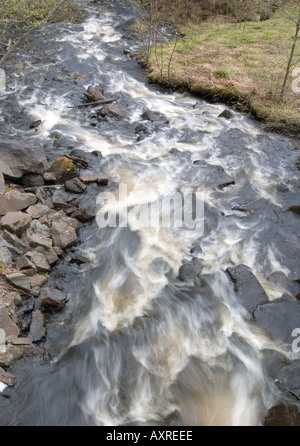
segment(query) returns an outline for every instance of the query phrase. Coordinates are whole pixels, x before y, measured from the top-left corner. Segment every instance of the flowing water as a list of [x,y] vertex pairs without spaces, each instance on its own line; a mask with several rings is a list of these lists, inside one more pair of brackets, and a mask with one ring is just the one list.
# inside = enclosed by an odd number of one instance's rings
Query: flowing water
[[[272,340],[259,326],[237,298],[226,268],[243,264],[249,266],[272,302],[287,292],[283,285],[276,285],[267,279],[273,272],[281,272],[291,280],[300,278],[298,217],[286,211],[286,199],[297,192],[299,176],[295,167],[296,153],[289,139],[266,133],[247,116],[234,112],[231,120],[218,118],[225,106],[205,102],[185,93],[164,92],[149,83],[138,64],[125,53],[124,49],[139,50],[140,43],[126,29],[134,17],[134,9],[106,5],[100,12],[98,4],[88,4],[89,16],[80,24],[47,27],[49,44],[42,45],[42,35],[35,37],[34,56],[20,55],[22,62],[9,76],[8,89],[3,98],[1,126],[4,132],[29,138],[45,145],[49,159],[53,160],[71,146],[90,152],[102,151],[101,169],[111,180],[110,192],[117,198],[106,203],[106,210],[121,212],[163,198],[167,200],[177,192],[195,195],[204,205],[203,225],[192,227],[145,227],[139,219],[131,219],[126,227],[99,228],[95,222],[82,229],[80,251],[91,260],[82,268],[65,264],[56,268],[68,272],[65,281],[70,299],[66,310],[55,319],[54,330],[49,320],[47,348],[52,352],[44,359],[18,361],[12,370],[19,379],[8,400],[3,399],[0,424],[31,425],[259,425],[267,411],[278,400],[280,392],[267,365],[266,352],[292,359],[291,351],[280,341]],[[69,108],[81,102],[81,97],[88,85],[103,85],[106,97],[118,97],[117,105],[126,111],[123,119],[97,122],[90,109]],[[159,113],[160,120],[151,122],[152,130],[139,139],[135,127],[140,123],[150,125],[143,114],[146,110]],[[216,187],[211,166],[222,168],[235,182],[227,187]],[[199,268],[197,276],[178,278],[180,265],[191,262]],[[43,121],[37,131],[28,130],[28,123],[39,119]],[[118,198],[118,184],[127,185],[127,196]],[[52,331],[57,331],[56,348],[51,350]],[[53,81],[54,76],[62,76],[63,82]]]

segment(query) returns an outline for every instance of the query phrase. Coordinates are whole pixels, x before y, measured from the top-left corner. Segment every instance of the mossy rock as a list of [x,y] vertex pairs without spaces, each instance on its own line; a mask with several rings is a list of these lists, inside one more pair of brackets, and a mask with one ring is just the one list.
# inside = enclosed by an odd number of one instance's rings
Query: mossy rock
[[48,171],[54,173],[57,181],[60,182],[64,182],[75,177],[79,176],[79,174],[72,160],[65,156],[64,156],[57,158],[53,163]]

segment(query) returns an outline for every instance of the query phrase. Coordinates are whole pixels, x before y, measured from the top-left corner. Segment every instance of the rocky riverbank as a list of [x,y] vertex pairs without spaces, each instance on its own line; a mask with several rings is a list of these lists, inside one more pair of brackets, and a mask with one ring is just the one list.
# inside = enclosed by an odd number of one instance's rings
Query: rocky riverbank
[[[50,314],[55,314],[63,309],[68,301],[68,294],[58,286],[47,286],[53,268],[75,244],[80,243],[80,228],[95,217],[96,210],[93,206],[87,205],[85,197],[90,187],[105,187],[108,183],[108,178],[100,172],[101,152],[89,154],[79,150],[74,150],[49,164],[44,149],[25,140],[5,139],[1,138],[0,145],[1,170],[0,175],[0,305],[0,327],[5,337],[2,341],[0,355],[0,382],[8,386],[14,386],[14,377],[7,369],[16,361],[24,357],[43,354],[45,350],[39,346],[47,336],[45,318]],[[70,263],[83,264],[89,260],[79,255],[70,258]]]

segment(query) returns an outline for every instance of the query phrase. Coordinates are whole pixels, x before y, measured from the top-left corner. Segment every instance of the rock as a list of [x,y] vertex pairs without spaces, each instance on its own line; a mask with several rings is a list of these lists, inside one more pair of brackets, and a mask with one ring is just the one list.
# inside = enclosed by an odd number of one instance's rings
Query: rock
[[1,172],[0,170],[0,195],[4,194],[5,192],[5,181],[2,173]]
[[6,89],[6,74],[4,69],[0,68],[0,93],[5,91]]
[[22,303],[22,299],[19,293],[16,292],[12,294],[12,300],[15,306],[20,306]]
[[0,137],[0,155],[1,163],[0,170],[4,176],[4,178],[15,180],[19,179],[25,174],[38,174],[43,175],[48,166],[46,155],[43,147],[29,142],[24,139],[12,137],[12,139]]
[[29,231],[31,230],[35,233],[49,238],[50,236],[50,230],[48,226],[39,222],[40,221],[34,220],[30,223]]
[[88,184],[92,183],[96,183],[100,185],[106,186],[108,183],[108,177],[104,174],[96,174],[98,175],[81,176],[80,179],[83,183]]
[[12,374],[4,371],[4,370],[1,366],[0,368],[0,382],[1,382],[5,384],[10,387],[13,387],[15,383],[15,376]]
[[48,263],[52,266],[58,261],[58,257],[57,254],[54,249],[50,249],[45,253]]
[[178,275],[178,279],[182,281],[185,281],[194,280],[201,271],[201,269],[200,265],[196,262],[190,262],[184,264],[180,266]]
[[31,295],[36,298],[40,295],[41,289],[39,286],[37,286],[31,289]]
[[228,175],[221,166],[213,165],[208,164],[206,161],[200,160],[196,160],[193,164],[199,169],[198,172],[199,181],[206,187],[216,187],[222,189],[231,185],[235,185],[233,178]]
[[19,328],[17,326],[12,320],[6,307],[0,306],[0,328],[5,331],[5,333],[6,337],[11,336],[18,336],[19,332]]
[[48,214],[50,210],[46,205],[40,204],[35,204],[37,205],[31,206],[29,207],[26,212],[34,219],[38,219],[42,217],[43,216]]
[[8,212],[14,212],[23,210],[36,203],[37,199],[35,195],[30,193],[8,192],[0,198],[0,214],[4,215]]
[[1,218],[0,224],[1,228],[6,229],[11,232],[15,232],[17,236],[21,235],[28,227],[31,221],[31,217],[29,215],[20,211],[18,212],[8,212],[5,216]]
[[7,347],[6,353],[0,354],[0,367],[9,367],[15,362],[23,358],[30,357],[43,354],[44,353],[44,349],[34,346],[29,339],[23,338],[15,338],[18,339],[19,344],[11,343]]
[[56,312],[62,310],[65,306],[67,302],[68,299],[66,294],[62,292],[57,289],[51,288],[45,288],[41,290],[42,306],[52,312]]
[[39,274],[35,274],[28,279],[30,279],[30,283],[32,288],[40,287],[47,283],[48,282],[48,278],[44,276]]
[[75,244],[77,240],[77,235],[75,229],[67,222],[63,220],[59,221],[54,221],[52,224],[51,231],[50,229],[52,239],[55,246],[57,246],[63,249],[65,249]]
[[0,245],[0,265],[1,263],[6,266],[11,266],[13,262],[11,253],[7,247],[1,247]]
[[234,289],[236,293],[237,297],[240,302],[252,315],[258,306],[267,302],[268,301],[268,297],[264,290],[255,277],[250,268],[245,265],[239,265],[232,268],[228,268],[226,271],[234,285]]
[[42,121],[43,120],[36,120],[32,122],[29,126],[30,129],[35,129],[37,128],[41,125]]
[[167,117],[161,113],[159,112],[151,112],[150,110],[146,110],[141,116],[143,120],[147,120],[153,122],[159,122],[162,124],[169,124],[169,121]]
[[[4,229],[2,237],[5,241],[17,250],[17,255],[23,254],[28,251],[28,246],[19,238],[15,235],[5,230]],[[11,251],[11,247],[7,246],[10,251]]]
[[31,288],[31,284],[29,278],[25,275],[21,273],[13,273],[9,274],[4,274],[4,277],[6,281],[14,287],[18,289],[22,290],[26,292],[30,292]]
[[298,215],[300,215],[300,205],[295,205],[293,206],[292,206],[287,210],[294,213]]
[[103,118],[110,117],[118,119],[124,118],[126,115],[126,109],[122,108],[112,105],[106,105],[100,109],[97,114],[100,121],[102,117]]
[[52,202],[53,200],[53,205],[55,209],[64,209],[64,210],[73,205],[77,203],[76,199],[66,192],[61,190],[56,190],[53,195]]
[[73,264],[73,263],[78,265],[85,264],[90,262],[89,258],[86,257],[81,255],[77,255],[73,257],[70,261],[71,264]]
[[287,366],[282,368],[278,376],[278,380],[281,389],[285,389],[287,394],[291,394],[295,396],[300,401],[300,360],[296,360]]
[[76,219],[82,222],[86,222],[96,217],[96,211],[95,209],[91,207],[88,207],[86,208],[74,210],[76,211],[71,214],[72,219],[73,218],[77,218]]
[[45,184],[50,184],[48,185],[56,184],[56,176],[54,172],[45,172],[43,176],[43,177]]
[[63,251],[60,247],[56,246],[54,246],[53,249],[57,255],[58,256],[62,256],[64,252]]
[[34,251],[31,253],[27,253],[26,256],[29,257],[34,264],[36,268],[39,272],[49,272],[51,268],[47,260],[46,256],[38,252]]
[[268,413],[264,420],[264,426],[300,426],[300,414],[298,409],[296,405],[287,402],[283,402],[269,409]]
[[[16,261],[16,267],[21,270],[31,268],[35,270],[36,269],[34,264],[29,258],[25,256],[20,256]],[[27,254],[32,254],[30,253],[29,253]]]
[[32,320],[28,337],[33,342],[38,342],[42,340],[45,336],[46,331],[44,325],[44,321],[43,314],[38,310],[34,310],[32,314]]
[[263,328],[272,338],[278,339],[287,344],[292,345],[294,338],[292,335],[294,329],[300,327],[300,302],[289,300],[284,300],[279,299],[259,306],[254,313],[254,317],[257,324]]
[[84,150],[78,149],[73,149],[69,154],[69,155],[72,160],[77,160],[75,161],[79,163],[86,167],[87,166],[90,164],[91,158],[91,153],[89,152],[85,152]]
[[44,186],[44,180],[42,175],[34,174],[30,174],[32,175],[24,175],[22,178],[22,185],[25,187],[35,187]]
[[90,86],[88,87],[87,92],[88,93],[84,93],[86,97],[89,102],[94,102],[102,100],[106,99],[105,98],[103,94],[104,93],[104,89],[99,85],[94,86],[96,87]]
[[72,160],[65,156],[62,156],[55,160],[51,166],[49,170],[49,172],[54,173],[57,182],[61,182],[63,183],[68,180],[78,176],[78,173],[76,167],[73,162]]
[[37,234],[27,230],[26,235],[26,239],[31,247],[35,248],[39,246],[40,246],[44,247],[48,249],[52,247],[53,244],[51,239],[41,234]]
[[223,112],[218,115],[219,118],[223,118],[228,119],[228,120],[233,118],[233,113],[229,110],[225,109]]
[[78,194],[84,193],[87,187],[79,178],[75,178],[65,182],[65,189],[70,192]]

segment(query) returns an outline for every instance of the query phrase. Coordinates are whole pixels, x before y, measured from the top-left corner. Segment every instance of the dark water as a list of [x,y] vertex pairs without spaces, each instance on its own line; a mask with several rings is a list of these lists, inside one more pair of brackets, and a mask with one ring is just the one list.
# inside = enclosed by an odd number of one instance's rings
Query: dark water
[[[17,379],[16,388],[2,392],[10,399],[0,397],[0,425],[260,425],[268,409],[283,397],[275,379],[284,365],[297,358],[287,342],[269,336],[237,297],[226,269],[238,265],[248,265],[271,302],[283,297],[295,301],[294,281],[300,278],[299,217],[287,211],[299,195],[299,174],[294,164],[298,155],[289,138],[265,133],[250,117],[234,112],[232,120],[218,118],[225,106],[209,104],[190,95],[163,91],[148,83],[145,75],[136,61],[124,53],[124,49],[138,50],[140,45],[127,28],[137,16],[133,8],[100,4],[87,3],[89,15],[82,24],[49,26],[46,46],[42,36],[37,36],[32,45],[35,58],[23,54],[9,71],[7,92],[1,99],[1,131],[6,134],[25,137],[44,144],[50,161],[74,148],[102,152],[101,170],[109,175],[111,180],[106,210],[124,215],[133,208],[162,199],[167,200],[176,193],[193,194],[204,205],[203,224],[196,227],[145,227],[139,219],[130,218],[127,227],[99,228],[96,220],[81,230],[79,251],[92,261],[83,267],[68,264],[68,257],[55,268],[49,284],[58,284],[68,291],[69,301],[65,312],[48,320],[45,358],[21,360],[11,368]],[[102,84],[106,97],[119,97],[115,104],[123,110],[123,118],[99,121],[91,109],[69,108],[81,103],[82,95],[88,86]],[[84,199],[95,206],[98,195],[99,189],[91,188]],[[38,119],[44,121],[37,131],[29,130],[29,123]],[[127,185],[127,196],[118,198],[118,184]],[[287,279],[279,283],[268,278],[278,272]],[[183,274],[179,270],[184,262],[193,266]],[[143,123],[143,132],[136,128]]]

